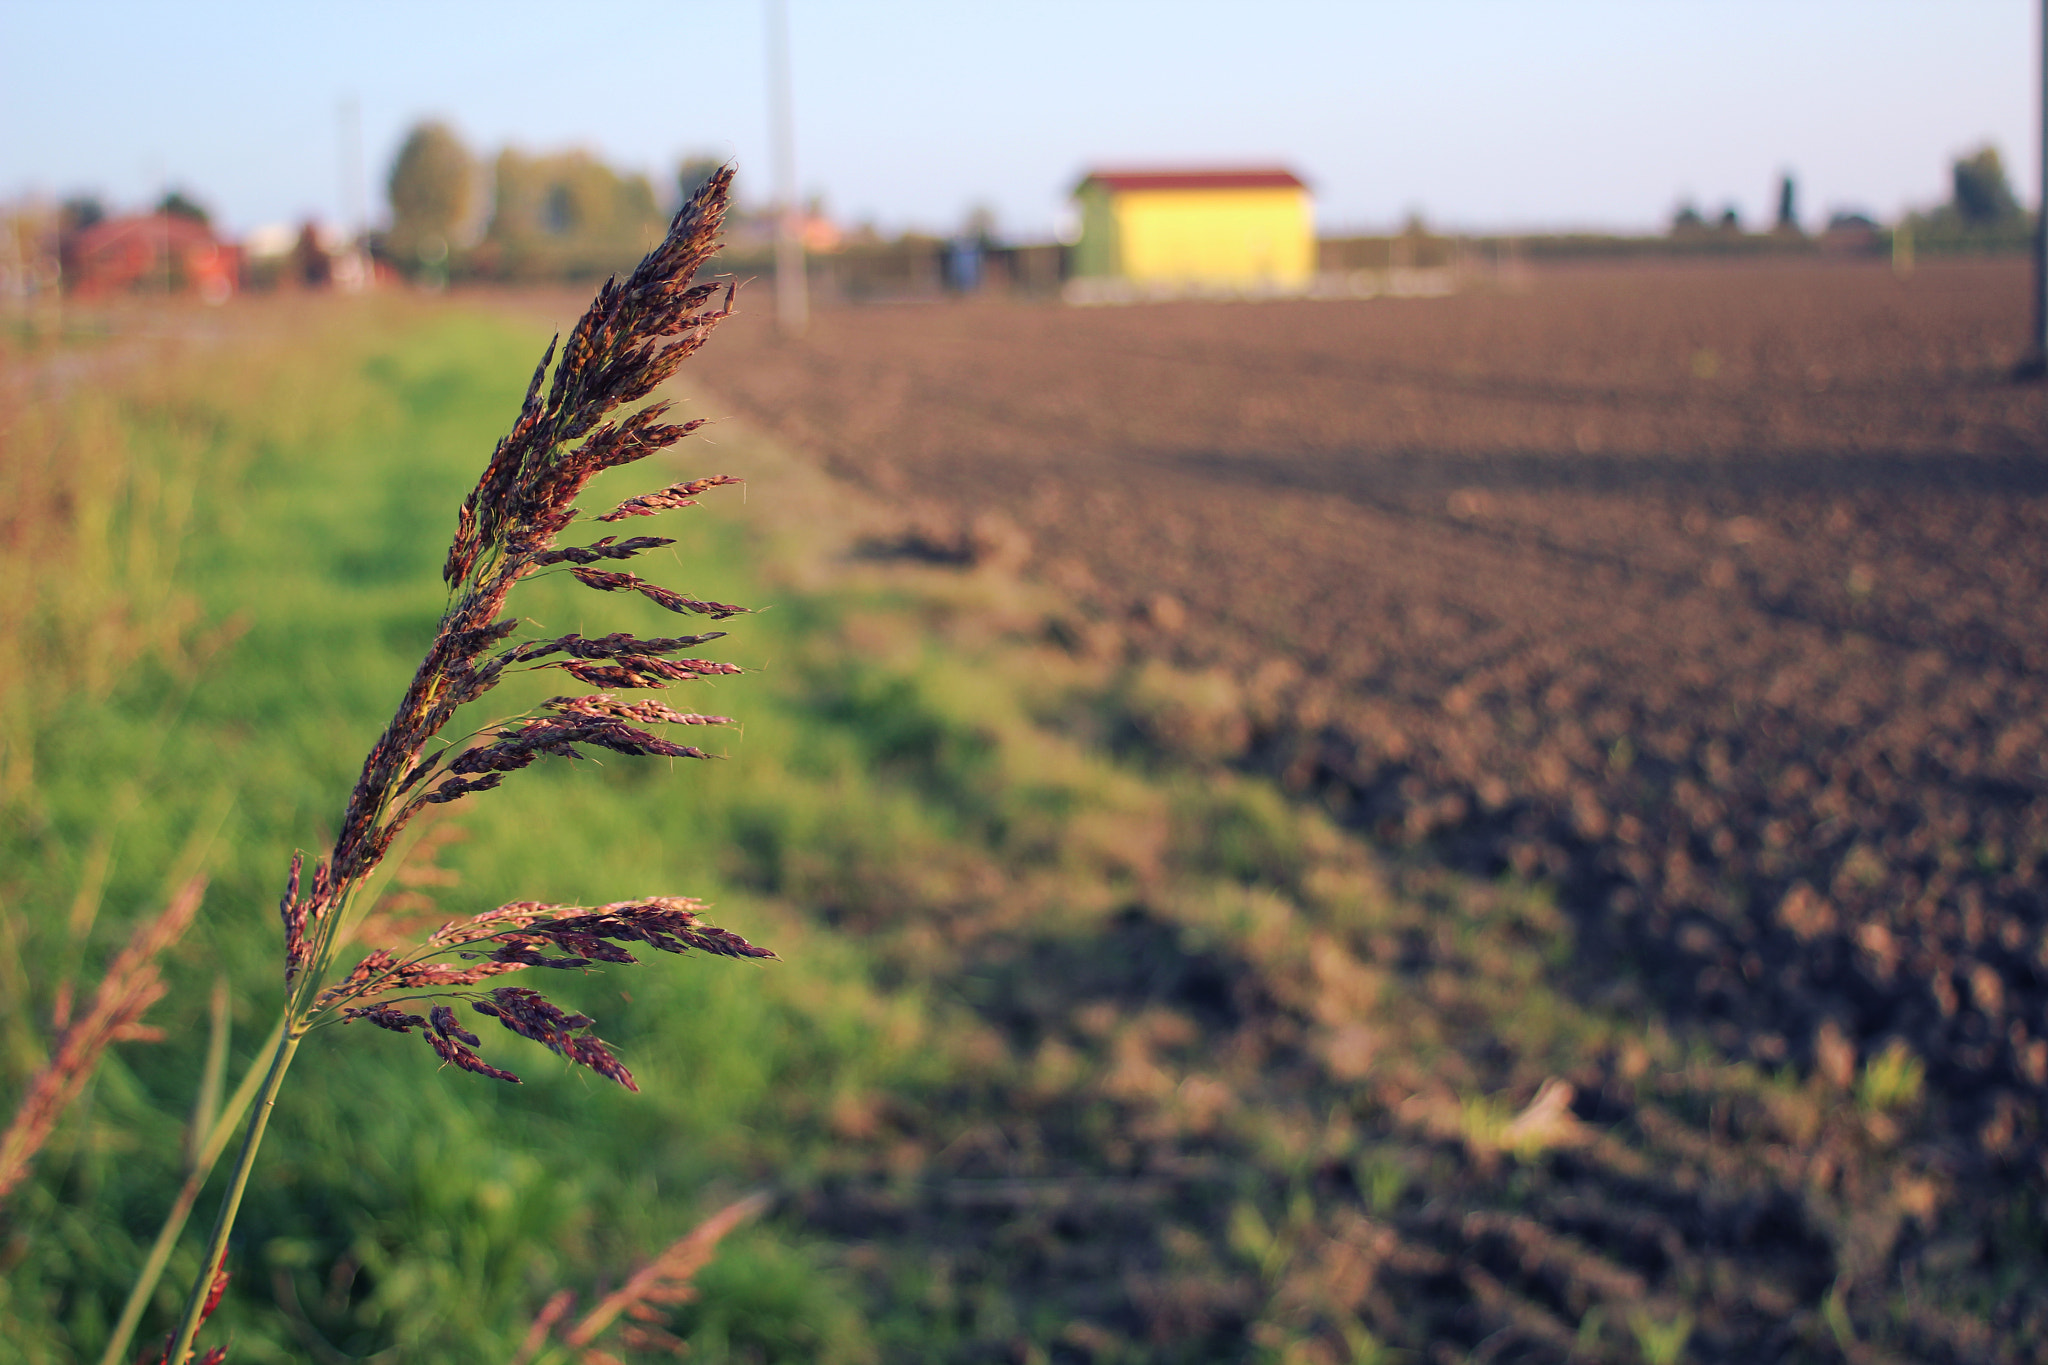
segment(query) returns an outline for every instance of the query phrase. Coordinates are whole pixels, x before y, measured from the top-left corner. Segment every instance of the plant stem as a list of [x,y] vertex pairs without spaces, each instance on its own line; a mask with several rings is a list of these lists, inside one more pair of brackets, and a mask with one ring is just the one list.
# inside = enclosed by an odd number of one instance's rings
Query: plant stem
[[136,1279],[97,1365],[122,1365],[136,1329],[202,1189],[255,1096],[285,1029],[282,1016],[265,1043],[259,1048],[245,1076],[213,1124],[183,1184]]
[[201,1268],[166,1360],[169,1365],[183,1365],[189,1355],[246,1186],[283,1078],[303,1037],[306,1025],[298,1019],[289,1019],[255,1103],[246,1136],[239,1153],[218,1216],[201,1261]]

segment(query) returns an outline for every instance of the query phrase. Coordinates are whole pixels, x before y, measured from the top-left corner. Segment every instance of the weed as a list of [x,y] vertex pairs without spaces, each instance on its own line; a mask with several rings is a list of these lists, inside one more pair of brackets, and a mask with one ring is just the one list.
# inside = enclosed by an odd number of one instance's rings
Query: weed
[[1891,1113],[1911,1109],[1919,1104],[1923,1091],[1926,1066],[1902,1040],[1895,1038],[1866,1062],[1856,1083],[1856,1093],[1859,1104],[1868,1113]]
[[1356,1180],[1364,1194],[1367,1208],[1377,1217],[1385,1217],[1394,1211],[1408,1186],[1409,1176],[1398,1160],[1387,1154],[1374,1152],[1362,1155],[1356,1161],[1354,1171]]
[[1638,1349],[1646,1365],[1677,1365],[1684,1357],[1693,1332],[1694,1320],[1691,1314],[1682,1312],[1668,1319],[1660,1318],[1646,1309],[1630,1315],[1629,1322]]
[[11,1123],[0,1135],[0,1198],[21,1180],[60,1116],[76,1099],[97,1070],[102,1055],[113,1041],[143,1036],[142,1016],[166,993],[158,958],[186,931],[205,891],[204,879],[195,878],[187,882],[158,916],[139,927],[126,947],[109,966],[82,1015],[66,1027],[52,1056],[30,1083]]

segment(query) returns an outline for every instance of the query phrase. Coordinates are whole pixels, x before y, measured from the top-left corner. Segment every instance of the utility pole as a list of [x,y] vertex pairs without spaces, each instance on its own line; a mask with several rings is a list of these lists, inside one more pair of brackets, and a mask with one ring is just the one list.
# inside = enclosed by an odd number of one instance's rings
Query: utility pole
[[341,98],[338,109],[339,226],[345,240],[345,269],[357,288],[366,288],[369,282],[368,258],[365,242],[367,227],[364,190],[360,106],[354,95]]
[[778,326],[785,337],[801,336],[807,328],[809,319],[808,294],[796,174],[787,0],[766,0],[771,131],[774,148],[777,208],[776,261],[776,298]]
[[2038,382],[2048,378],[2048,0],[2043,0],[2038,13],[2037,52],[2041,61],[2037,73],[2037,215],[2033,255],[2033,308],[2028,345],[2014,371],[2014,379],[2025,382]]

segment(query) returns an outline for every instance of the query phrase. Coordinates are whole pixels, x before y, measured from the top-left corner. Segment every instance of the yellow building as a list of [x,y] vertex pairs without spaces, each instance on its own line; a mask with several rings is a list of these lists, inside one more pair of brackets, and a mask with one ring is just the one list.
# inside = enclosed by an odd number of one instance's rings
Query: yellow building
[[1316,254],[1312,202],[1308,187],[1290,171],[1271,167],[1198,171],[1094,171],[1074,191],[1081,213],[1081,234],[1074,253],[1073,274],[1080,278],[1119,279],[1140,285],[1209,290],[1289,291],[1308,287],[1315,267]]

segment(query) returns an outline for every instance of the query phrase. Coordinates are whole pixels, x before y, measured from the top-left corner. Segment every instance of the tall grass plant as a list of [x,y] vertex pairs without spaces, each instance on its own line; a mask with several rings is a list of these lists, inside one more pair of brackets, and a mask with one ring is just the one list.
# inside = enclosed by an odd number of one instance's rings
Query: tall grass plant
[[[2,971],[21,985],[1,1008],[17,1083],[43,1059],[55,993],[49,962],[100,957],[203,825],[213,891],[154,1014],[166,1041],[116,1050],[5,1210],[0,1359],[67,1360],[96,1352],[179,1177],[178,1134],[206,1071],[208,978],[223,971],[234,985],[228,1052],[238,1075],[252,1066],[277,974],[275,933],[261,911],[293,846],[319,828],[438,616],[436,545],[492,427],[502,428],[532,336],[487,320],[437,317],[396,300],[351,314],[329,309],[245,320],[300,333],[276,348],[193,345],[174,380],[110,369],[90,400],[48,391],[32,421],[63,431],[72,401],[93,401],[109,463],[186,475],[190,501],[79,512],[17,561],[49,606],[15,626],[26,667],[6,684],[14,797]],[[338,1351],[394,1346],[447,1359],[508,1359],[545,1290],[652,1251],[686,1225],[707,1188],[758,1175],[775,1152],[740,1140],[749,1124],[786,1131],[772,1115],[792,1082],[821,1069],[835,1082],[905,1063],[908,1050],[874,1046],[887,1011],[862,996],[863,965],[826,944],[793,981],[772,975],[573,987],[625,1037],[644,1025],[681,1024],[669,1045],[631,1049],[649,1104],[631,1115],[571,1077],[537,1074],[505,1097],[450,1093],[429,1057],[360,1037],[316,1041],[270,1141],[277,1177],[254,1186],[230,1262],[239,1280],[213,1322],[242,1359],[290,1359],[313,1341]],[[466,830],[482,857],[433,870],[465,883],[438,896],[448,918],[523,895],[571,896],[590,885],[690,883],[718,893],[721,862],[700,824],[704,802],[615,769],[563,787],[549,773]],[[109,612],[145,614],[167,594],[184,604],[184,635],[119,656],[101,642]],[[715,526],[683,565],[726,591],[747,582],[736,529]],[[833,1285],[795,1249],[766,1255],[800,1318],[833,1297]],[[542,585],[533,613],[581,623],[589,592]],[[115,529],[132,545],[158,538],[183,558],[106,555]],[[167,1285],[200,1279],[191,1239],[172,1256]],[[108,906],[103,923],[79,923],[80,887]],[[210,662],[184,644],[210,630],[227,641]],[[73,514],[62,480],[43,491],[54,516]],[[62,581],[72,571],[100,577],[92,595]],[[859,1357],[857,1330],[826,1352]],[[53,456],[50,477],[81,472]],[[21,695],[40,684],[60,700]]]

